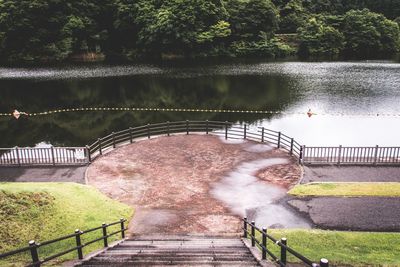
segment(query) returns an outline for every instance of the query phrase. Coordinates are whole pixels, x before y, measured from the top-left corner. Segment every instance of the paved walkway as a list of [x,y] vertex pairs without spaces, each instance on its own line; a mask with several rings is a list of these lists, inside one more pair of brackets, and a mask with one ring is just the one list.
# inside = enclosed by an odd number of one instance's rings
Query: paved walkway
[[[288,201],[290,205],[307,216],[319,228],[327,229],[350,230],[375,231],[400,231],[400,198],[374,197],[316,197],[312,198],[294,198]],[[322,166],[316,167],[304,166],[304,176],[301,183],[316,182],[400,182],[400,167],[366,166]]]
[[[259,193],[245,190],[241,193],[237,192],[220,197],[235,201],[239,199],[243,206],[236,206],[239,210],[234,211],[230,205],[212,194],[214,188],[219,185],[223,178],[232,173],[238,166],[242,166],[244,170],[260,177],[248,178],[257,183],[256,190],[261,188],[275,177],[279,176],[278,185],[286,192],[285,186],[298,180],[300,176],[300,170],[295,160],[286,153],[268,146],[252,142],[227,142],[215,136],[207,135],[179,135],[181,136],[161,137],[139,142],[116,149],[97,159],[89,167],[87,173],[88,182],[110,197],[131,205],[136,208],[136,213],[130,225],[131,233],[137,234],[154,233],[181,234],[188,233],[217,235],[222,234],[230,235],[241,232],[241,223],[240,218],[245,215],[246,210],[258,205],[267,199],[267,195],[263,194],[260,198],[252,198]],[[264,162],[271,158],[281,160],[274,162]],[[285,173],[285,178],[281,177],[280,173]]]
[[0,167],[0,182],[74,182],[84,184],[85,182],[85,176],[86,166],[80,167],[61,167],[55,166],[57,167]]
[[318,228],[327,229],[360,231],[400,231],[400,198],[370,197],[356,197],[352,198],[338,197],[318,197],[314,198],[289,200],[289,204],[306,214]]
[[371,166],[339,166],[341,167],[333,166],[304,166],[304,177],[301,183],[318,182],[400,182],[400,167]]

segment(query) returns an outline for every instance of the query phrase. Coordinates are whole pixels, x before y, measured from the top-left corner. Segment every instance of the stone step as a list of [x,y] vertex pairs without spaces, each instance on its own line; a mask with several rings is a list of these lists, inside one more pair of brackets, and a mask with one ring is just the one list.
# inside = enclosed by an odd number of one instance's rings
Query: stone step
[[92,261],[83,263],[82,266],[151,266],[155,265],[164,266],[174,265],[193,266],[200,266],[204,265],[213,266],[258,266],[258,263],[255,261],[200,261],[202,260],[196,261],[181,261],[177,262],[157,260],[150,260],[148,261],[145,260],[141,261],[135,261],[113,262],[106,262],[98,261],[100,262]]
[[162,255],[169,256],[171,255],[182,256],[192,255],[197,256],[206,256],[210,255],[219,256],[241,256],[252,255],[251,253],[247,251],[243,251],[239,252],[237,251],[223,252],[207,252],[199,251],[201,252],[193,251],[148,251],[144,250],[138,251],[123,251],[115,250],[113,251],[107,251],[102,254],[107,255],[113,256],[126,255],[133,255],[154,256]]
[[145,251],[162,253],[169,252],[191,253],[225,253],[242,252],[246,252],[249,250],[246,248],[240,247],[228,248],[224,247],[216,248],[187,248],[183,247],[179,248],[174,247],[172,248],[167,248],[135,247],[130,248],[126,247],[121,247],[119,248],[111,248],[107,250],[111,252],[116,251],[126,252],[128,251],[137,252],[141,252]]
[[124,242],[120,244],[129,245],[133,244],[142,245],[153,245],[151,244],[163,245],[167,244],[174,245],[194,245],[192,244],[201,245],[207,245],[211,244],[216,245],[242,245],[244,244],[240,241],[124,241]]
[[185,255],[181,256],[173,255],[161,255],[157,256],[151,255],[118,255],[117,257],[108,255],[100,255],[102,256],[97,256],[92,259],[99,261],[120,261],[129,260],[133,261],[140,260],[145,260],[149,259],[154,260],[163,260],[178,261],[193,260],[222,261],[236,261],[253,260],[252,255],[248,255],[244,256],[240,255],[227,255],[223,256],[203,255],[202,256],[196,255],[197,256],[191,255]]
[[207,267],[213,267],[217,266],[232,267],[253,266],[253,267],[258,266],[260,266],[258,264],[250,263],[242,263],[244,262],[236,263],[215,263],[201,264],[199,263],[194,265],[182,264],[170,264],[160,263],[162,264],[154,263],[139,263],[135,262],[137,263],[117,263],[109,264],[111,263],[101,264],[102,263],[90,264],[90,263],[82,265],[80,266],[91,267],[141,267],[150,266],[155,267],[176,266],[186,266]]
[[250,251],[240,239],[207,237],[169,236],[161,236],[151,239],[132,239],[126,240],[119,244],[86,261],[83,261],[80,266],[113,266],[117,267],[122,266],[174,266],[172,265],[186,266],[259,266],[257,261],[253,256]]

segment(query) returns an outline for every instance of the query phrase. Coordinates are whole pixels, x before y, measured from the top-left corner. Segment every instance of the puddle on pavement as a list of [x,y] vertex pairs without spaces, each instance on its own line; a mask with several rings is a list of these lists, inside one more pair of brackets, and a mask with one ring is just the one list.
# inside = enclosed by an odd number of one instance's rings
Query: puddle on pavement
[[232,212],[242,217],[247,217],[250,221],[254,220],[257,226],[271,228],[311,228],[308,222],[294,212],[279,204],[279,200],[286,196],[286,189],[282,187],[269,183],[263,182],[254,176],[257,171],[274,165],[288,163],[288,160],[283,158],[272,158],[268,159],[262,159],[243,163],[213,186],[211,193],[215,198],[223,202],[230,208]]

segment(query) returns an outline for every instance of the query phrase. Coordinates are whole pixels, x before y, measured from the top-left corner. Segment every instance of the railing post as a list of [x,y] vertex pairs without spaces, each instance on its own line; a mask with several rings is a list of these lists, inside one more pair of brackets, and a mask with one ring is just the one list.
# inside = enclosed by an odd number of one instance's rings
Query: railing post
[[340,165],[341,155],[342,149],[342,145],[339,145],[338,157],[338,161],[337,164]]
[[147,124],[147,127],[148,139],[150,139],[150,124]]
[[97,143],[98,141],[99,153],[101,156],[102,154],[102,145],[101,140],[99,137]]
[[281,132],[278,132],[278,139],[277,148],[280,148],[281,140]]
[[104,243],[104,247],[108,247],[107,230],[107,224],[105,223],[102,224],[103,237]]
[[115,134],[115,132],[112,132],[112,138],[113,144],[113,148],[116,148]]
[[170,136],[170,123],[171,122],[167,121],[167,136]]
[[247,226],[247,219],[248,218],[244,217],[243,222],[243,230],[244,238],[247,238],[248,237]]
[[32,261],[32,266],[37,267],[39,267],[41,264],[39,260],[38,252],[37,249],[37,245],[34,240],[30,240],[29,243],[30,250]]
[[229,139],[228,138],[228,123],[229,122],[225,121],[225,140]]
[[287,252],[286,247],[283,247],[285,246],[288,244],[287,243],[287,239],[285,238],[281,238],[280,243],[283,244],[284,246],[283,246],[281,246],[281,258],[280,260],[285,266],[287,262]]
[[90,148],[87,144],[86,147],[85,147],[88,159],[88,163],[91,163],[91,157]]
[[132,127],[129,127],[129,131],[130,141],[131,145],[133,142],[133,134]]
[[251,246],[254,247],[255,245],[255,222],[253,221],[251,221]]
[[327,259],[323,258],[320,260],[320,267],[329,267],[329,261]]
[[264,143],[264,135],[265,129],[266,128],[262,127],[262,131],[261,142]]
[[189,122],[190,121],[186,120],[186,132],[188,136],[189,134]]
[[294,138],[291,138],[290,150],[289,154],[292,155],[293,155],[294,140]]
[[210,121],[206,120],[206,134],[210,133],[209,132],[209,122]]
[[379,147],[377,144],[375,148],[374,159],[374,165],[376,165],[377,164],[377,160]]
[[52,147],[51,145],[51,150],[52,160],[52,164],[54,167],[55,163],[54,148],[53,145]]
[[21,166],[20,158],[19,154],[19,150],[17,146],[16,148],[17,160],[18,166]]
[[120,219],[121,233],[121,237],[124,238],[125,238],[125,234],[124,219],[122,218]]
[[81,231],[78,229],[75,230],[76,237],[75,235],[76,239],[76,243],[78,256],[78,259],[83,259],[82,245],[81,240]]
[[267,235],[266,237],[267,232],[267,228],[265,227],[263,227],[262,230],[262,258],[264,260],[266,259],[266,255],[267,243]]
[[302,165],[303,165],[303,146],[300,146],[299,157],[299,164]]
[[247,137],[247,127],[245,123],[244,125],[244,139],[248,138]]

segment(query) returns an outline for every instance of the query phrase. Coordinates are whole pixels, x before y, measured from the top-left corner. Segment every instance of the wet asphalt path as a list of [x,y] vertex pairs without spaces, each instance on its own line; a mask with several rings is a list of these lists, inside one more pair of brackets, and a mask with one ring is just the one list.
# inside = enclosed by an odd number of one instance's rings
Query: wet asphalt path
[[[400,198],[395,197],[391,198],[385,197],[309,197],[307,198],[292,198],[287,203],[307,217],[317,228],[341,230],[366,231],[391,231],[400,232]],[[304,175],[301,183],[318,182],[400,182],[400,167],[360,166],[322,166],[316,167],[304,166]]]
[[85,173],[87,166],[77,167],[60,167],[59,166],[55,167],[0,167],[0,182],[74,182],[78,183],[85,184]]

